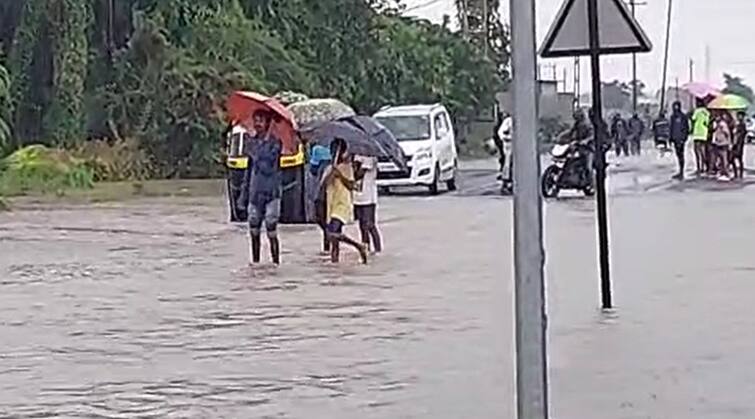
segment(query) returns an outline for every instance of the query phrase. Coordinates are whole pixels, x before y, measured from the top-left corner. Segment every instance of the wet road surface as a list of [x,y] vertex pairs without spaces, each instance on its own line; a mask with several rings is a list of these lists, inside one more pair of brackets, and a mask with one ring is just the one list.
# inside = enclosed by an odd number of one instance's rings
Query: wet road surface
[[[458,195],[388,197],[381,202],[381,221],[387,249],[367,267],[358,266],[356,255],[348,253],[342,266],[332,267],[317,251],[318,231],[292,225],[283,229],[284,267],[247,268],[244,230],[226,223],[222,199],[153,200],[85,207],[45,207],[0,215],[0,417],[206,418],[510,418],[514,416],[513,339],[511,253],[511,200],[485,197],[492,173],[472,166],[461,181],[462,190]],[[554,418],[755,418],[755,345],[751,298],[755,288],[755,187],[695,181],[678,184],[667,181],[673,167],[650,159],[626,163],[612,181],[611,217],[617,312],[600,314],[592,200],[569,199],[547,202],[546,221],[552,409]]]

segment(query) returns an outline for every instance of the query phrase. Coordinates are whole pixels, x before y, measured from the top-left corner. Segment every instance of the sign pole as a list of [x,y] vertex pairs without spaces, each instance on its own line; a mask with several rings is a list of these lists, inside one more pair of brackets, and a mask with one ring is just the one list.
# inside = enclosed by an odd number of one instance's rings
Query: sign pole
[[595,147],[595,162],[597,198],[597,215],[601,287],[602,305],[603,309],[609,309],[613,307],[611,287],[608,222],[607,205],[605,181],[606,177],[606,166],[604,148],[605,135],[602,111],[602,98],[600,62],[600,47],[598,13],[598,7],[597,0],[588,0],[588,18],[592,81],[592,104]]
[[522,419],[548,419],[548,409],[546,329],[542,203],[540,188],[540,162],[536,138],[537,128],[537,101],[535,27],[535,0],[510,0],[514,112],[513,113],[514,129],[513,154],[516,161],[514,165],[514,263],[515,278],[517,418]]

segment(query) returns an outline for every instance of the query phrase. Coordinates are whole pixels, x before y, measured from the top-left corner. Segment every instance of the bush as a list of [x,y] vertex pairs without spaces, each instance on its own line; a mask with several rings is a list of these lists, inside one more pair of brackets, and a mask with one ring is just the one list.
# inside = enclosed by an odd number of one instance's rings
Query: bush
[[10,196],[15,195],[21,195],[31,192],[47,193],[52,192],[61,193],[67,189],[86,189],[94,186],[94,175],[92,170],[87,166],[83,160],[75,158],[68,152],[57,149],[50,149],[40,145],[31,145],[15,152],[0,162],[0,195]]
[[90,140],[79,145],[71,152],[80,159],[92,170],[95,182],[105,181],[109,182],[143,180],[150,178],[153,173],[153,166],[146,152],[139,147],[138,141],[132,139],[111,141],[105,140]]

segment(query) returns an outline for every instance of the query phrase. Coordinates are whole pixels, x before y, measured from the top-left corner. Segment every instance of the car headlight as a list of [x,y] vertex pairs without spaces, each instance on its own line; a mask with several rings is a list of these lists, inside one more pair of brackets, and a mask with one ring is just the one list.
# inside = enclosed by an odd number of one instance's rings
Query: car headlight
[[414,155],[414,159],[417,160],[422,160],[431,159],[432,157],[432,149],[430,148],[424,148],[426,149],[421,149]]

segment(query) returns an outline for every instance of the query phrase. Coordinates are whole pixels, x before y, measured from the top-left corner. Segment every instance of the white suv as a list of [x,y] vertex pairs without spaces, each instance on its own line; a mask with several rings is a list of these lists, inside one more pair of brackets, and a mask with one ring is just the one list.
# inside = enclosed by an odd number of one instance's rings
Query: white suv
[[409,171],[403,171],[388,161],[380,161],[378,169],[378,186],[385,190],[391,187],[420,186],[427,186],[432,194],[438,194],[441,183],[445,183],[448,189],[452,191],[456,189],[456,177],[458,158],[454,130],[447,109],[440,104],[387,107],[374,115],[375,119],[387,128],[398,140],[408,163]]

